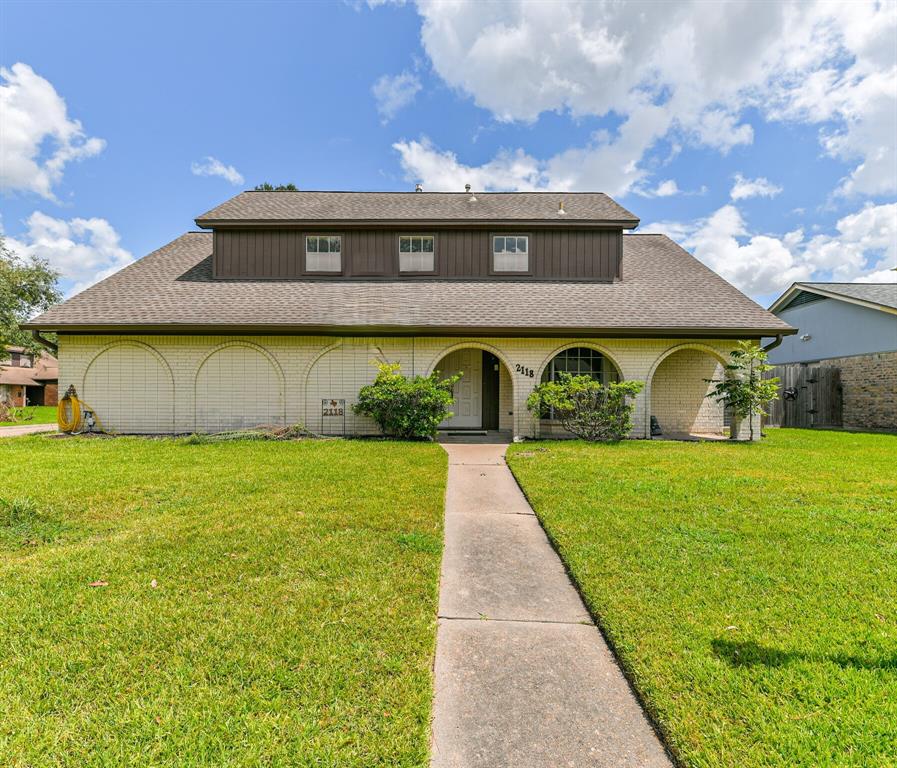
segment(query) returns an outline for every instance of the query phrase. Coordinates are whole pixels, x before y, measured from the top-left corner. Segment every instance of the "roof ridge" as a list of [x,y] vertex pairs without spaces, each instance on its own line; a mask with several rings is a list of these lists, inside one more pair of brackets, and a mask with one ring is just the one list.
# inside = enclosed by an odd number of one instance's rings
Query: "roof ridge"
[[836,281],[798,281],[795,285],[854,285],[859,286],[882,285],[897,285],[897,280],[891,282],[869,283],[860,282]]
[[[247,193],[280,194],[286,193],[291,194],[311,193],[322,194],[397,194],[406,195],[422,194],[433,195],[437,194],[458,195],[470,194],[469,191],[462,190],[458,191],[438,190],[427,191],[401,190],[354,190],[332,189],[263,190],[249,189],[237,194]],[[606,192],[598,190],[590,191],[570,191],[536,190],[492,191],[474,190],[477,194],[488,195],[515,195],[519,194],[542,195],[599,195],[610,196]]]

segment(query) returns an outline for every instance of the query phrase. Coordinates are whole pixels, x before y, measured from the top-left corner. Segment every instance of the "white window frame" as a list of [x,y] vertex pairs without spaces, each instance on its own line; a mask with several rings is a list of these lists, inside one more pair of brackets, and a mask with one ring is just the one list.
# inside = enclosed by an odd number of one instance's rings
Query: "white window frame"
[[[491,238],[492,262],[492,273],[497,274],[516,274],[525,275],[531,273],[531,262],[530,237],[527,233],[492,233]],[[525,253],[526,258],[524,266],[508,266],[507,254],[515,254]],[[525,251],[518,251],[517,247],[521,239],[525,244]],[[507,249],[511,240],[514,240],[514,250]],[[499,239],[502,243],[501,250],[497,249]]]
[[[341,274],[343,265],[341,243],[341,235],[337,233],[306,233],[305,238],[305,261],[304,272],[318,274]],[[328,238],[328,251],[323,251],[318,250],[320,238]],[[315,251],[309,250],[309,242],[313,237],[316,241]],[[334,251],[329,249],[334,238],[337,242],[338,250]],[[338,256],[336,265],[334,269],[332,255]]]
[[[422,233],[405,233],[398,235],[399,272],[405,274],[431,274],[436,272],[435,234]],[[421,251],[402,251],[402,241],[405,239],[412,240],[416,238],[421,240]],[[430,251],[423,250],[423,240],[431,240],[432,246]],[[422,263],[421,257],[428,254],[430,258],[429,267]]]

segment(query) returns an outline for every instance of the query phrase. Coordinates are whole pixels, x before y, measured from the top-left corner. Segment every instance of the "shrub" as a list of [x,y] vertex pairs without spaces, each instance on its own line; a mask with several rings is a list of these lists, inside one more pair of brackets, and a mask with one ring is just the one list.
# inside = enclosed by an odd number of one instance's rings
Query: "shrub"
[[18,423],[33,420],[35,413],[35,407],[30,408],[23,406],[14,406],[10,402],[0,400],[0,422],[9,422]]
[[622,439],[628,435],[632,427],[631,416],[633,404],[627,399],[638,394],[644,385],[638,381],[611,382],[605,385],[585,375],[575,376],[568,373],[561,373],[557,381],[543,382],[532,392],[527,401],[527,407],[537,418],[553,410],[553,414],[566,430],[583,439],[590,441],[614,441]]
[[431,438],[436,435],[439,424],[454,414],[449,410],[453,402],[452,388],[462,374],[443,379],[439,379],[439,372],[435,371],[430,375],[407,378],[401,374],[401,364],[379,363],[377,376],[372,384],[362,387],[359,393],[358,402],[352,406],[355,413],[368,416],[376,422],[384,434],[404,438]]

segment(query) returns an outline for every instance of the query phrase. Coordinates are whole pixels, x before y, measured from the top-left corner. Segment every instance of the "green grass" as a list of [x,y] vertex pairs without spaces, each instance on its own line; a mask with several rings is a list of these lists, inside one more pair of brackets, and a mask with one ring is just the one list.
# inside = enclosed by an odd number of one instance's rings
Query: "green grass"
[[7,426],[19,426],[35,424],[44,424],[55,423],[57,419],[57,410],[56,406],[29,406],[25,408],[25,414],[31,416],[27,420],[12,422],[14,421],[0,421],[0,427]]
[[687,766],[880,766],[897,764],[897,436],[778,430],[761,444],[631,442],[593,446],[580,443],[522,444],[509,449],[509,462],[601,626],[677,757]]
[[0,508],[0,766],[423,766],[427,762],[446,457],[437,445],[371,441],[243,442],[191,445],[182,440],[48,438],[37,436],[0,440],[5,475]]

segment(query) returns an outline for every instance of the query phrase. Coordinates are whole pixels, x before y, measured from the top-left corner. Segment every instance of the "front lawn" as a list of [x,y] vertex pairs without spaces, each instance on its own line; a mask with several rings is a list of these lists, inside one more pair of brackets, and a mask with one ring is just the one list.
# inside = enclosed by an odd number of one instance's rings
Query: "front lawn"
[[7,426],[22,426],[36,424],[44,424],[55,423],[57,419],[57,410],[56,406],[29,406],[24,409],[24,415],[28,418],[18,421],[0,421],[0,427]]
[[0,766],[422,766],[427,761],[446,455],[438,445],[370,441],[248,442],[189,444],[182,440],[54,438],[37,436],[0,440],[4,477],[0,507]]
[[897,436],[777,429],[761,445],[630,441],[615,445],[542,443],[517,445],[509,449],[509,463],[676,756],[687,766],[893,765],[897,759]]

